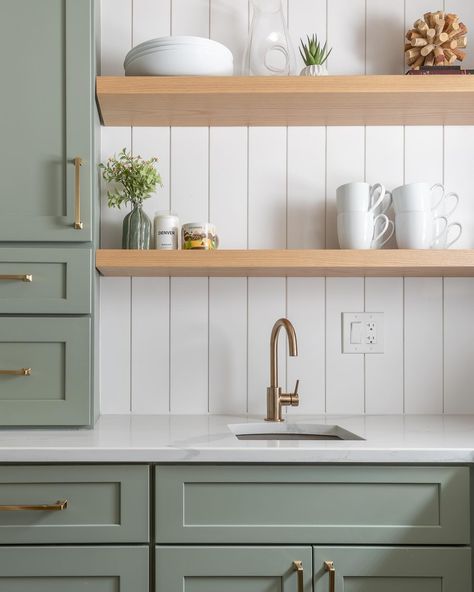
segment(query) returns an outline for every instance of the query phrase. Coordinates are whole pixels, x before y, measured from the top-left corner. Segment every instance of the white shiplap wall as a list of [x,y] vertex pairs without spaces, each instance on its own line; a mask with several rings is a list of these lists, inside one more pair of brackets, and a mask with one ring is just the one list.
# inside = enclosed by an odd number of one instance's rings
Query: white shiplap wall
[[[101,413],[264,413],[265,391],[268,381],[268,340],[273,321],[286,314],[297,327],[301,357],[286,360],[281,346],[281,382],[289,387],[300,377],[302,404],[297,413],[473,413],[474,409],[474,279],[429,278],[179,279],[102,278],[101,358],[102,362]],[[223,248],[337,248],[334,199],[336,186],[350,180],[381,181],[391,188],[408,181],[444,182],[462,195],[459,217],[466,229],[458,247],[474,248],[474,209],[472,205],[474,137],[473,128],[401,127],[294,128],[102,128],[102,159],[125,146],[145,156],[158,155],[165,188],[146,203],[147,213],[170,208],[178,213],[182,222],[211,219],[217,225]],[[442,8],[427,0],[290,0],[285,7],[293,39],[315,31],[335,47],[328,66],[332,74],[403,73],[403,31],[425,11]],[[239,65],[248,31],[249,11],[248,0],[102,0],[102,74],[121,75],[124,56],[133,45],[153,37],[171,33],[209,36],[230,46]],[[385,312],[385,354],[367,356],[341,355],[341,311],[365,311]],[[102,247],[119,248],[123,213],[112,212],[102,205]],[[444,8],[461,14],[467,25],[474,31],[474,6],[471,0],[445,0]],[[466,65],[474,68],[474,49]]]

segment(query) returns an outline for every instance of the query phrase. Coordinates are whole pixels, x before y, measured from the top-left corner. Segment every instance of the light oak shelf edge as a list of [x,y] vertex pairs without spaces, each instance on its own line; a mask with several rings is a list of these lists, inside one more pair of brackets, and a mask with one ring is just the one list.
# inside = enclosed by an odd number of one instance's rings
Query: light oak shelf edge
[[114,277],[363,277],[381,277],[400,276],[423,277],[474,277],[474,250],[365,250],[359,251],[337,250],[311,250],[228,250],[206,251],[166,251],[98,250],[96,254],[96,267],[103,276]]

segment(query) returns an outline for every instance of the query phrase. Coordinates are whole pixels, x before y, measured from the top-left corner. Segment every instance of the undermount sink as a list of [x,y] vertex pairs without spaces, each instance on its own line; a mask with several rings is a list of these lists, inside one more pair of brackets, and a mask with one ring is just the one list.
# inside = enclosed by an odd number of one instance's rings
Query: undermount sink
[[281,423],[266,422],[262,423],[230,424],[229,428],[239,440],[254,441],[258,440],[262,441],[275,440],[292,440],[296,441],[307,440],[339,441],[358,440],[363,440],[365,439],[337,425],[294,423]]

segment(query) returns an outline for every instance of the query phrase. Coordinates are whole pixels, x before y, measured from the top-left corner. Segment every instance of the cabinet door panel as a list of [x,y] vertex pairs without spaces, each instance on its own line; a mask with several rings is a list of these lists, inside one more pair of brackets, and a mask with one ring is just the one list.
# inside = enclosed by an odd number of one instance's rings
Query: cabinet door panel
[[148,549],[144,547],[34,547],[2,547],[0,551],[0,592],[149,592],[148,579]]
[[384,548],[368,547],[316,547],[314,553],[315,589],[319,592],[330,592],[329,575],[324,566],[325,561],[333,561],[336,572],[335,585],[337,592],[471,592],[471,581],[470,548],[400,548],[388,547]]
[[292,562],[296,560],[302,561],[304,570],[304,592],[312,592],[312,567],[310,547],[156,547],[156,590],[160,592],[297,592],[297,575]]
[[[91,241],[91,219],[92,115],[93,111],[92,74],[92,19],[91,0],[3,0],[0,24],[0,49],[5,58],[2,68],[2,109],[0,113],[0,134],[2,141],[0,168],[2,181],[0,189],[0,241]],[[74,230],[74,167],[73,160],[77,155],[85,161],[81,173],[81,207],[84,230]]]
[[[0,411],[1,425],[46,425],[87,425],[90,421],[90,393],[91,351],[90,318],[9,317],[0,319]],[[21,374],[21,369],[27,369],[31,372],[26,375]],[[6,372],[18,372],[18,374],[6,374]]]

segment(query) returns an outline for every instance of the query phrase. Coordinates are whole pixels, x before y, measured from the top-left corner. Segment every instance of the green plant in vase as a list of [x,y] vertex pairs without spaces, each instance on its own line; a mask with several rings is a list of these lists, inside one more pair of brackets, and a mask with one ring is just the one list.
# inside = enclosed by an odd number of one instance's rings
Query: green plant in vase
[[119,154],[109,158],[106,162],[99,165],[104,180],[109,186],[107,193],[108,207],[120,209],[124,205],[133,207],[130,213],[126,215],[123,221],[122,249],[149,249],[152,233],[152,222],[143,209],[143,202],[155,192],[158,186],[162,187],[161,177],[156,167],[158,160],[155,156],[147,161],[140,156],[133,156],[124,148]]
[[326,62],[333,48],[327,50],[327,40],[322,47],[318,39],[317,35],[313,33],[312,37],[307,36],[307,42],[300,40],[301,44],[299,51],[305,65],[305,66],[299,75],[306,76],[315,76],[328,75],[326,64]]

